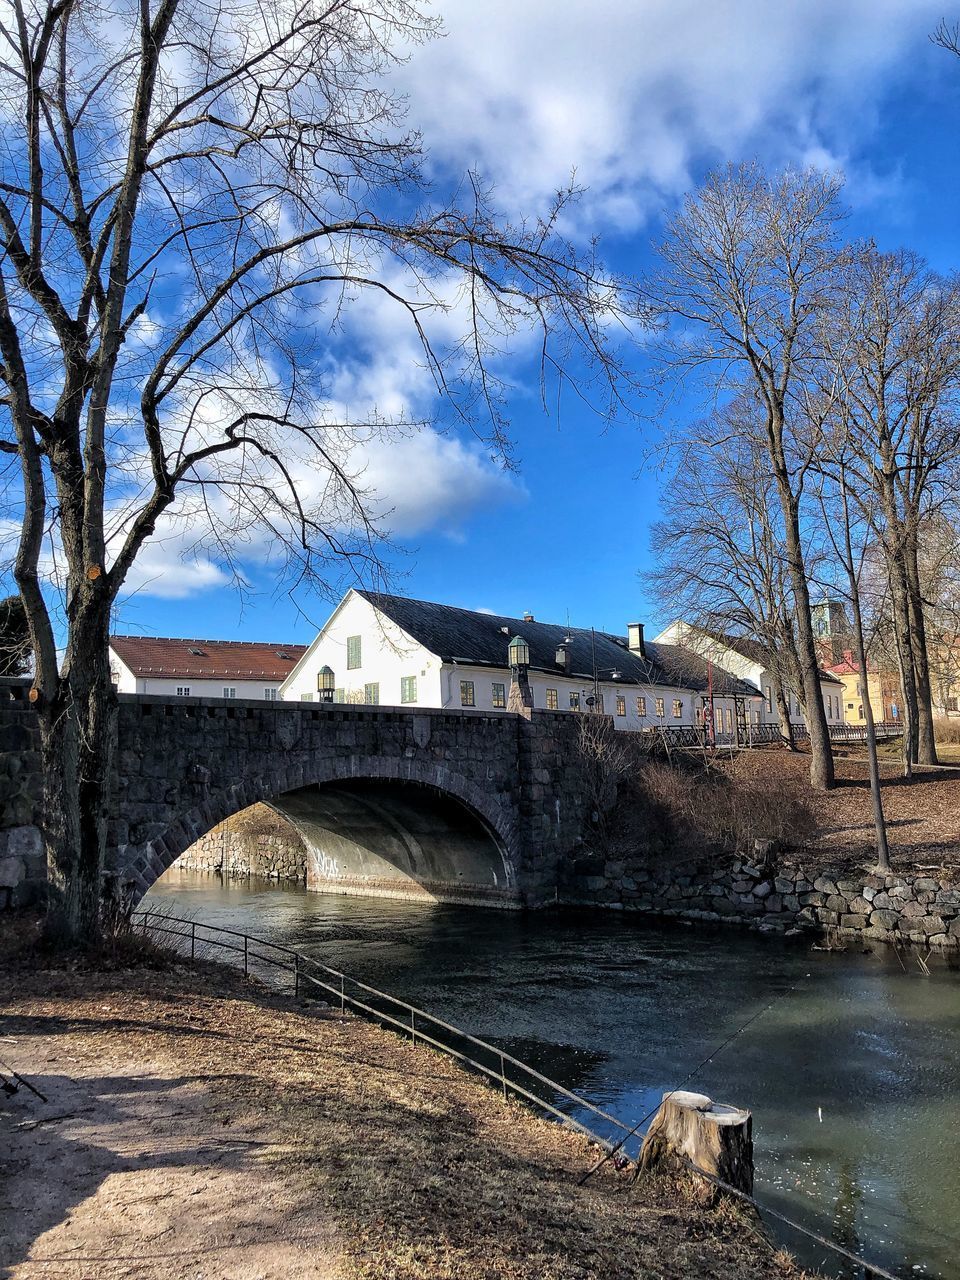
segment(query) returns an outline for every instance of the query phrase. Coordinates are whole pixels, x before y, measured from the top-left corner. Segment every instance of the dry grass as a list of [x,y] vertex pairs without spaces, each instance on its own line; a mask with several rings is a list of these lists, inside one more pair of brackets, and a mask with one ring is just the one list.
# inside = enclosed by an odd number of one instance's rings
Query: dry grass
[[[659,827],[670,833],[663,852],[706,853],[750,851],[758,838],[792,842],[810,835],[818,824],[809,789],[800,778],[785,778],[771,763],[780,753],[756,752],[712,760],[705,756],[676,755],[673,761],[646,760],[622,791],[621,808],[648,823],[652,812]],[[620,827],[616,833],[621,840],[628,833]]]
[[936,741],[939,749],[942,745],[960,746],[960,718],[942,718],[935,721],[934,728]]
[[[852,752],[836,761],[837,787],[828,793],[814,792],[808,782],[809,756],[779,752],[762,754],[772,787],[803,796],[816,818],[814,829],[793,841],[805,865],[860,868],[871,864],[875,858],[872,806],[865,758]],[[960,771],[947,768],[918,768],[911,783],[901,777],[899,763],[895,758],[882,765],[882,791],[893,869],[906,873],[921,870],[951,878],[960,877]]]
[[46,1107],[22,1091],[8,1106],[0,1169],[7,1180],[0,1201],[0,1263],[15,1280],[40,1276],[196,1280],[345,1276],[377,1280],[585,1280],[589,1277],[659,1277],[663,1280],[756,1280],[799,1273],[745,1230],[735,1209],[705,1210],[690,1202],[683,1187],[654,1179],[637,1185],[608,1167],[582,1189],[576,1179],[597,1154],[583,1140],[505,1100],[440,1056],[348,1017],[307,1009],[250,987],[239,976],[208,966],[205,971],[49,972],[23,977],[8,1008],[1,1056],[35,1081],[51,1100]]

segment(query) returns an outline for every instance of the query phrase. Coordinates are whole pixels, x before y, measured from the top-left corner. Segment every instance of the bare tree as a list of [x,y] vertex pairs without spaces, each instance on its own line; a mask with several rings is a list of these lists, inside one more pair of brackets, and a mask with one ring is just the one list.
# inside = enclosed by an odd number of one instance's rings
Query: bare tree
[[817,317],[830,304],[838,259],[839,181],[818,172],[788,172],[770,180],[755,166],[715,173],[668,224],[667,236],[659,251],[663,268],[648,281],[649,302],[669,326],[662,355],[667,367],[703,378],[714,395],[723,397],[732,381],[749,380],[759,408],[767,455],[781,512],[785,554],[793,598],[800,676],[811,743],[811,784],[828,789],[834,782],[833,758],[820,687],[801,520],[802,487],[811,458],[797,455],[791,421],[817,357]]
[[870,538],[870,525],[863,515],[861,503],[851,500],[847,459],[848,440],[842,426],[834,418],[832,431],[828,430],[823,434],[819,472],[821,481],[818,496],[823,516],[823,526],[846,581],[845,597],[851,611],[853,626],[854,655],[860,676],[870,788],[874,822],[878,869],[889,870],[890,862],[887,828],[883,806],[874,715],[868,687],[868,647],[861,603],[861,579]]
[[842,419],[849,493],[870,519],[884,556],[905,705],[905,762],[936,763],[926,619],[919,560],[922,527],[946,490],[951,496],[960,446],[960,291],[955,282],[937,276],[912,252],[881,253],[870,245],[850,251],[842,272],[835,305],[825,317],[823,378],[825,394]]
[[[67,926],[74,932],[95,930],[105,845],[113,715],[107,648],[111,608],[146,542],[175,522],[228,553],[231,540],[260,534],[291,574],[322,577],[345,558],[376,565],[376,530],[350,450],[360,433],[389,429],[389,423],[344,421],[324,383],[330,330],[358,298],[374,297],[396,307],[423,343],[423,359],[448,402],[501,456],[509,445],[502,392],[492,361],[517,333],[538,332],[544,378],[582,365],[612,388],[619,375],[608,338],[639,313],[635,300],[559,234],[558,221],[575,192],[563,192],[546,216],[513,227],[498,220],[478,179],[465,181],[461,201],[431,203],[421,177],[419,139],[405,130],[383,80],[399,53],[434,34],[435,23],[407,0],[135,0],[13,0],[1,27],[0,89],[5,125],[0,164],[0,347],[4,384],[0,448],[20,470],[9,504],[21,524],[13,571],[28,617],[35,657],[45,788],[43,830],[52,877],[65,893]],[[51,556],[63,574],[62,660],[46,572]],[[463,319],[462,336],[439,349],[430,340],[430,314]]]
[[786,561],[780,509],[752,396],[747,393],[727,406],[717,421],[697,425],[670,445],[674,471],[660,499],[666,517],[654,525],[651,538],[657,566],[647,575],[663,597],[677,603],[683,615],[710,632],[732,632],[759,642],[766,654],[783,735],[792,750],[795,743],[789,707],[790,693],[803,696],[793,619],[794,607]]

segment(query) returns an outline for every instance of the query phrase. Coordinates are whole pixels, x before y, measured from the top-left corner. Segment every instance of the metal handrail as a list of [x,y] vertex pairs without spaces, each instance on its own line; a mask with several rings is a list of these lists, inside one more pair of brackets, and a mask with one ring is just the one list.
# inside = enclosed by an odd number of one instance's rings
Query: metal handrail
[[[631,1137],[638,1131],[499,1048],[399,998],[382,991],[291,948],[232,929],[146,910],[132,913],[131,922],[141,921],[144,933],[150,931],[190,941],[190,958],[196,958],[197,929],[214,936],[198,940],[243,957],[244,974],[249,974],[250,960],[257,960],[294,975],[294,991],[298,994],[302,981],[338,997],[343,1011],[349,1005],[410,1035],[413,1042],[419,1040],[501,1084],[505,1098],[509,1089],[554,1116],[563,1124],[575,1129],[612,1155],[626,1140],[614,1144],[505,1074],[508,1062]],[[895,1275],[747,1195],[681,1156],[691,1171],[794,1230],[863,1268],[864,1280],[900,1280]],[[416,1017],[452,1033],[494,1055],[500,1065],[499,1071],[460,1051],[417,1026]],[[409,1013],[407,1022],[346,993],[347,982]],[[293,960],[292,964],[250,948],[251,942]],[[326,981],[306,971],[304,965],[339,980],[339,984]],[[242,946],[222,941],[217,935],[242,940]]]
[[[330,994],[340,1001],[342,1010],[348,1005],[409,1035],[470,1066],[500,1084],[505,1095],[508,1089],[545,1110],[567,1125],[576,1129],[609,1151],[613,1143],[506,1074],[507,1063],[625,1134],[632,1132],[624,1122],[505,1051],[422,1009],[300,952],[260,937],[227,928],[144,910],[133,913],[132,922],[140,924],[144,933],[157,933],[190,942],[190,956],[195,959],[197,942],[242,956],[244,973],[248,975],[251,960],[294,974],[294,992],[305,982]],[[424,1023],[452,1034],[494,1057],[499,1064],[498,1070],[462,1052],[424,1029]],[[398,1017],[347,992],[347,983],[352,988],[383,1001],[406,1016]],[[251,943],[282,956],[282,960],[251,947]],[[242,945],[224,941],[219,935],[242,941]],[[317,972],[337,981],[331,982],[319,977]]]

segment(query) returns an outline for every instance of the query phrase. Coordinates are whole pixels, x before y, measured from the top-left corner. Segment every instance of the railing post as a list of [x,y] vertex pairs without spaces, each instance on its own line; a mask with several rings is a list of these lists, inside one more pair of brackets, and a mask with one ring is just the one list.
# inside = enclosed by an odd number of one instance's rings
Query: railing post
[[191,921],[191,960],[195,960],[196,925],[196,921]]
[[415,1044],[416,1042],[415,1013],[415,1009],[411,1007],[410,1021],[411,1023],[411,1031],[412,1043]]
[[299,953],[295,953],[295,997],[299,997],[300,981],[300,957]]
[[341,972],[340,979],[341,1009],[341,1014],[345,1013],[345,994],[344,983],[345,981],[344,976]]
[[507,1097],[507,1089],[505,1075],[505,1064],[502,1050],[499,1055],[500,1059],[502,1092],[505,1100]]
[[244,934],[244,974],[246,978],[248,975],[248,935]]

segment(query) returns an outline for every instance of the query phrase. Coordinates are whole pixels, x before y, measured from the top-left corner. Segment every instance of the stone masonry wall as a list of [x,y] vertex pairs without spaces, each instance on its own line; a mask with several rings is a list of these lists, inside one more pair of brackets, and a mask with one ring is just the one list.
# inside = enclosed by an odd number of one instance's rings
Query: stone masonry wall
[[644,863],[585,855],[575,861],[560,894],[563,903],[642,912],[691,919],[745,924],[765,932],[807,931],[886,942],[947,948],[960,947],[960,887],[926,875],[836,873],[799,862],[772,867],[738,858],[725,865],[714,862],[652,867]]
[[[579,846],[587,804],[576,755],[577,717],[539,710],[529,717],[471,711],[332,706],[120,695],[113,785],[114,801],[108,824],[108,866],[135,900],[179,857],[226,819],[250,806],[303,787],[362,777],[427,785],[458,798],[484,821],[500,842],[509,878],[507,888],[517,902],[536,907],[555,901],[560,870]],[[0,853],[9,854],[6,877],[19,880],[34,869],[40,841],[34,824],[40,785],[36,719],[26,699],[26,682],[0,681]]]
[[28,711],[27,695],[29,680],[8,679],[3,683],[8,696],[0,702],[0,907],[7,902],[20,900],[30,882],[45,879],[46,869],[40,831],[33,822],[41,791],[39,747],[39,732]]
[[303,841],[295,830],[264,806],[256,805],[243,816],[244,821],[229,819],[202,837],[178,859],[176,866],[185,870],[217,873],[227,877],[249,877],[306,882],[309,855]]

